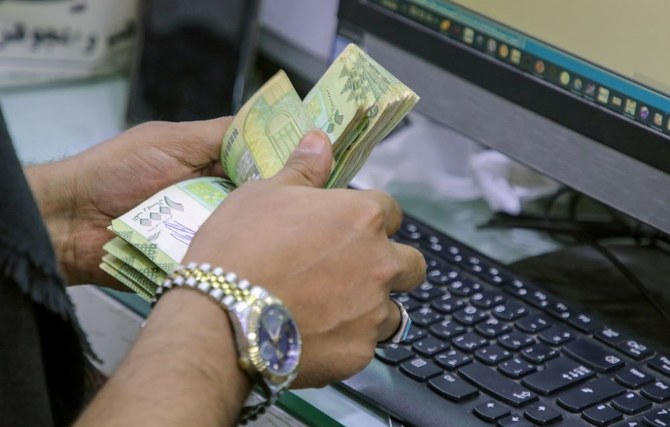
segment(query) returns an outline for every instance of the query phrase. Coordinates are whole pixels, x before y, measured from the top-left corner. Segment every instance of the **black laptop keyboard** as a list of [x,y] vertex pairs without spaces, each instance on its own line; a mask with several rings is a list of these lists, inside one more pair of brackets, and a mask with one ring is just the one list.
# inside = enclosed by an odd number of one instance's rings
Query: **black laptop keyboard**
[[410,293],[396,295],[409,312],[413,324],[405,344],[377,350],[375,361],[362,373],[345,382],[346,387],[388,412],[406,425],[431,426],[531,426],[540,425],[651,426],[670,427],[670,357],[655,351],[635,338],[544,292],[539,286],[514,276],[502,266],[471,249],[411,219],[406,219],[395,240],[414,245],[424,252],[428,266],[426,282]]

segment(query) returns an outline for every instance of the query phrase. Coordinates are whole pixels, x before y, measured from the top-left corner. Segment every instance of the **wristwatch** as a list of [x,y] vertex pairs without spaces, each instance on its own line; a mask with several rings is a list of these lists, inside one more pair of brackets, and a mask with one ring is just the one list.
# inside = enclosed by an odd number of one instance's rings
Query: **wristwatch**
[[280,300],[261,287],[239,279],[234,273],[226,272],[219,267],[213,268],[208,264],[191,263],[186,266],[178,266],[157,290],[153,304],[168,290],[175,287],[185,287],[199,290],[220,303],[228,314],[234,330],[240,367],[247,373],[255,387],[262,396],[261,402],[252,406],[246,406],[242,409],[239,420],[242,423],[254,418],[275,402],[283,391],[287,389],[297,374],[301,351],[301,340],[298,328],[289,311]]

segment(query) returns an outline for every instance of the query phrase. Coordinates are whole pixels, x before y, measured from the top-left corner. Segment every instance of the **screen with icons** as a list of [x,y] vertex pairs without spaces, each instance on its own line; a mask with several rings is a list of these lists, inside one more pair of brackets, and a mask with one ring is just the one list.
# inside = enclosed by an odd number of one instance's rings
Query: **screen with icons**
[[[647,0],[643,3],[620,0],[595,0],[588,2],[573,0],[550,3],[527,0],[511,0],[503,2],[484,0],[372,0],[377,4],[398,13],[437,32],[557,87],[594,102],[658,132],[670,135],[670,57],[661,47],[670,44],[670,27],[665,20],[670,14],[670,3],[663,0]],[[652,48],[657,42],[659,51]]]

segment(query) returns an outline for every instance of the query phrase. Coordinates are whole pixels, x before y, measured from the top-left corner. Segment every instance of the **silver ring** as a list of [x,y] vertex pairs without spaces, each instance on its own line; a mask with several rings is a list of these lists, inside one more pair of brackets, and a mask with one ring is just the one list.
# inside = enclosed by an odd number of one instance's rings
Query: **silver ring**
[[401,322],[398,328],[394,334],[387,339],[378,343],[376,347],[383,347],[395,344],[399,344],[403,342],[407,337],[409,333],[412,323],[411,319],[408,314],[404,306],[399,302],[393,298],[390,300],[393,301],[399,309],[401,316]]

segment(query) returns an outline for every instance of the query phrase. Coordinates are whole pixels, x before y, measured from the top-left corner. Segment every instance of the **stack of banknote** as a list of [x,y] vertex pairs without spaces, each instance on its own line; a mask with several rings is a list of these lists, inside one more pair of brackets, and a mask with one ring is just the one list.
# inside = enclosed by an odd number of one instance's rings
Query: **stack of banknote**
[[210,177],[192,179],[166,188],[112,222],[109,230],[117,236],[105,245],[101,268],[144,298],[151,299],[157,287],[182,259],[196,231],[228,194],[246,181],[271,177],[279,171],[304,134],[310,130],[321,129],[328,135],[333,146],[335,163],[326,187],[345,187],[360,169],[375,146],[396,126],[418,101],[416,94],[356,46],[351,44],[340,54],[305,98],[301,100],[285,73],[280,71],[259,89],[239,111],[223,137],[220,160],[228,178]]

